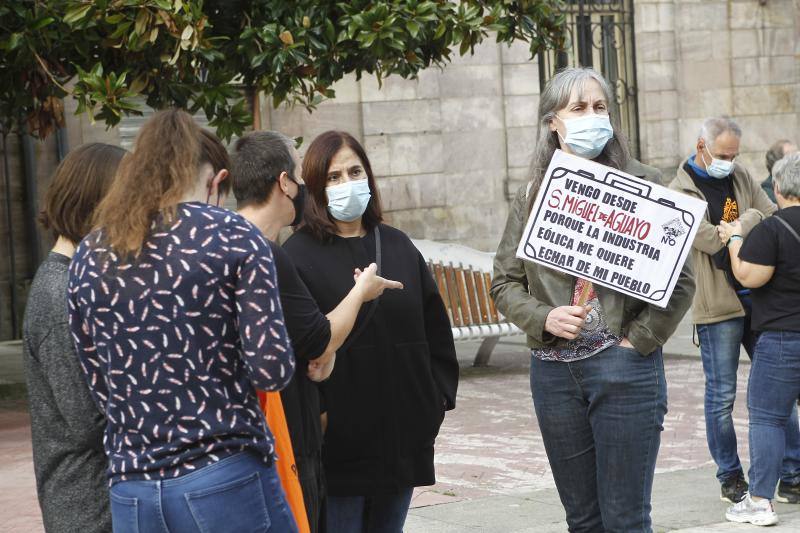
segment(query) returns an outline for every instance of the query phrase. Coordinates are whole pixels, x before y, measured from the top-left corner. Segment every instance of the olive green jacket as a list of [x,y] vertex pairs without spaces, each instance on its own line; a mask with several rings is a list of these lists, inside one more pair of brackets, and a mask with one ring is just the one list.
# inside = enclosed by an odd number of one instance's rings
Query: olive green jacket
[[[711,224],[707,210],[696,235],[691,252],[692,260],[697,279],[697,288],[692,307],[692,319],[694,324],[705,324],[719,322],[746,315],[734,289],[728,282],[724,271],[714,265],[712,256],[723,248],[724,244],[720,239],[715,225]],[[759,222],[776,211],[777,207],[771,202],[762,188],[742,165],[736,164],[732,176],[733,188],[738,207],[743,237],[747,235]],[[676,177],[670,184],[669,188],[705,201],[705,197],[697,187],[691,177],[684,169],[688,157],[678,168]]]
[[[490,291],[497,308],[504,316],[527,334],[528,348],[539,349],[554,345],[558,338],[544,330],[545,322],[550,311],[556,307],[570,305],[576,280],[575,277],[535,263],[517,258],[516,252],[528,218],[527,186],[522,186],[512,201],[505,229],[494,260],[494,277]],[[627,337],[640,354],[650,354],[667,341],[690,306],[695,288],[694,279],[688,258],[667,307],[661,308],[602,286],[594,285],[609,329],[620,337]],[[632,160],[624,171],[660,185],[660,171]]]

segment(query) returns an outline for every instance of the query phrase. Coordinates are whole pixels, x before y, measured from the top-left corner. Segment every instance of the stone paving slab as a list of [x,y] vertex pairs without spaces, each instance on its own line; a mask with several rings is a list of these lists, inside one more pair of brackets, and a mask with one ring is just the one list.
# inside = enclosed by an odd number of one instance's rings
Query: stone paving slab
[[[467,531],[478,531],[486,533],[563,532],[567,531],[564,519],[564,514],[555,489],[545,489],[521,494],[481,498],[469,501],[412,509],[407,520],[405,529],[406,533],[453,533]],[[655,479],[653,499],[653,528],[655,532],[677,531],[694,533],[724,531],[747,533],[766,530],[753,526],[726,522],[723,515],[728,504],[718,499],[718,485],[714,477],[714,468],[704,468],[658,474]],[[774,532],[800,531],[800,506],[778,504],[776,508],[781,520],[780,524],[766,531]]]
[[44,531],[41,521],[41,515],[37,499],[31,452],[30,421],[25,400],[4,400],[0,405],[0,533],[39,533]]
[[[522,346],[505,344],[499,346],[490,368],[463,367],[456,410],[448,412],[436,443],[437,485],[423,489],[452,497],[470,499],[511,494],[554,487],[530,395],[528,372],[529,357]],[[656,473],[698,468],[712,465],[706,442],[703,408],[704,378],[700,358],[667,356],[665,360],[669,409],[666,416]],[[749,363],[745,359],[739,367],[738,400],[734,407],[734,422],[739,438],[739,454],[745,462],[748,456],[745,395]]]

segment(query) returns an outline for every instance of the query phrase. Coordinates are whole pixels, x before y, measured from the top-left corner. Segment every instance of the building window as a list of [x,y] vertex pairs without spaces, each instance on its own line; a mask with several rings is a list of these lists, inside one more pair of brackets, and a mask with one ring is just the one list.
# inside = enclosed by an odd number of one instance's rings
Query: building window
[[633,0],[566,0],[567,14],[567,34],[564,48],[559,50],[547,50],[539,56],[540,83],[542,88],[546,82],[556,71],[567,66],[578,66],[593,67],[604,75],[611,85],[615,97],[611,105],[620,120],[621,126],[628,138],[631,152],[635,157],[640,158],[638,107],[635,56],[634,21]]

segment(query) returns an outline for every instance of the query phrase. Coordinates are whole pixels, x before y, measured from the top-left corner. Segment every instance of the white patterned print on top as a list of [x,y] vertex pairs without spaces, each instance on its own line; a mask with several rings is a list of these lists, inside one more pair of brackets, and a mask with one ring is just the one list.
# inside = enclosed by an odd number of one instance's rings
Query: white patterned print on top
[[271,250],[259,231],[236,213],[199,203],[180,203],[174,223],[156,224],[135,261],[123,261],[103,244],[101,232],[92,233],[80,244],[70,268],[69,299],[70,327],[93,397],[108,419],[105,440],[111,482],[132,479],[157,479],[176,477],[248,448],[271,460],[274,442],[261,413],[254,387],[275,391],[287,385],[294,371],[294,358],[283,320]]

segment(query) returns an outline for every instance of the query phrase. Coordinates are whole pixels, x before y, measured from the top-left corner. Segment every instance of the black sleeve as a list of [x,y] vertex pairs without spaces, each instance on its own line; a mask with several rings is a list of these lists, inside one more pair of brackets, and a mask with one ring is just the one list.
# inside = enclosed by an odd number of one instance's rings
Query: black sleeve
[[277,273],[279,294],[288,332],[297,358],[308,360],[315,359],[322,356],[330,341],[331,335],[330,323],[327,318],[320,310],[308,289],[299,276],[288,254],[277,244],[270,242]]
[[767,266],[776,266],[778,258],[778,237],[774,222],[766,219],[754,227],[745,239],[739,253],[739,258],[744,261],[755,264]]
[[459,367],[450,323],[446,309],[434,280],[422,255],[417,252],[419,259],[426,335],[431,357],[431,366],[434,379],[445,400],[447,410],[454,409],[459,377]]

